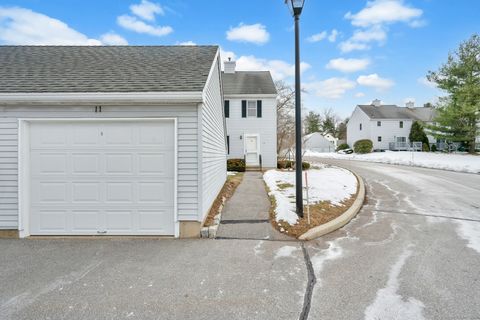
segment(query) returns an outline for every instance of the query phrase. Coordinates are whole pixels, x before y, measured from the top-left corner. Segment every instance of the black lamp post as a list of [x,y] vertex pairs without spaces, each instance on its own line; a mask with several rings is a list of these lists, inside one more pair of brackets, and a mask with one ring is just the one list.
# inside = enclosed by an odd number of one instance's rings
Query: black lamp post
[[300,55],[299,32],[299,20],[304,4],[304,0],[286,0],[285,2],[291,11],[295,21],[295,146],[296,144],[295,153],[296,186],[296,203],[297,215],[301,218],[303,218],[303,201],[302,178],[302,129],[301,106],[301,95],[300,72]]

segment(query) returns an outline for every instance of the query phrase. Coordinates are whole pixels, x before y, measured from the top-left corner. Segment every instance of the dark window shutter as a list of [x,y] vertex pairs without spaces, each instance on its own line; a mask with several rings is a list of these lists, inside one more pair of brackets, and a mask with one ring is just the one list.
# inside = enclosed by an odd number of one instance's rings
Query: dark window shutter
[[230,154],[230,140],[228,135],[227,138],[227,154]]
[[229,102],[230,102],[229,100],[225,100],[224,105],[225,111],[224,109],[225,117],[228,118],[229,118]]
[[261,118],[262,116],[262,100],[257,100],[257,118]]
[[242,100],[242,118],[246,118],[247,114],[247,102],[246,100]]

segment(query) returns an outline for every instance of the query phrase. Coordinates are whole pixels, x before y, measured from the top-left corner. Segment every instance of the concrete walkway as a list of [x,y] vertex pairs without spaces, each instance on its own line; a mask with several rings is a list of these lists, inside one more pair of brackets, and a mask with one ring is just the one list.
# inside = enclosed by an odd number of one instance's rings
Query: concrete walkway
[[265,239],[276,240],[295,240],[276,231],[270,224],[269,219],[270,201],[264,185],[263,177],[261,172],[245,172],[242,183],[237,188],[234,195],[226,202],[222,215],[222,219],[217,234],[217,238]]

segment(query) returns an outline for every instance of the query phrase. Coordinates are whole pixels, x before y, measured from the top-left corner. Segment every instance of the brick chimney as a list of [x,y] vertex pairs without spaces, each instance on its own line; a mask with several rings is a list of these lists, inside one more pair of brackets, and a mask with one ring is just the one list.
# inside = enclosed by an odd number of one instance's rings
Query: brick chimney
[[236,62],[231,60],[230,56],[228,59],[229,60],[224,62],[224,72],[227,74],[234,74],[235,72],[236,66]]

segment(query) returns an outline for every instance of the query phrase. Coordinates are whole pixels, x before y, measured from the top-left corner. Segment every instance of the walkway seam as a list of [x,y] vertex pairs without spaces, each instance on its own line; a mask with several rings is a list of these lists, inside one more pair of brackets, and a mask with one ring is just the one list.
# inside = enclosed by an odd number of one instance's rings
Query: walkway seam
[[307,282],[307,286],[304,298],[304,302],[301,314],[300,315],[299,320],[308,320],[309,312],[311,307],[311,303],[313,292],[314,287],[316,283],[316,278],[312,263],[309,255],[304,243],[302,241],[301,245],[302,249],[307,270],[308,279]]

